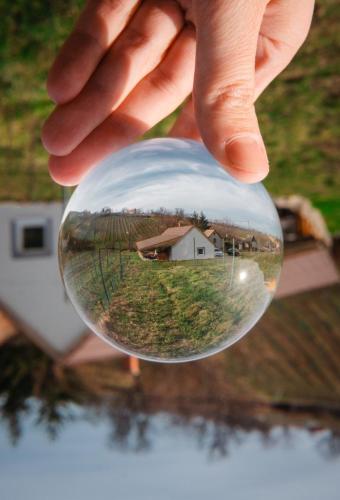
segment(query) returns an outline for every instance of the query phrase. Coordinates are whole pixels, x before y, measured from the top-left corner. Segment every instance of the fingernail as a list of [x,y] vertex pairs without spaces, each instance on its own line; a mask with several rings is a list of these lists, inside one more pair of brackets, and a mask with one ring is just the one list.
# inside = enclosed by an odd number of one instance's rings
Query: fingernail
[[227,162],[230,167],[236,169],[251,172],[253,173],[258,171],[260,175],[268,171],[269,167],[267,154],[263,145],[261,137],[254,134],[240,135],[233,137],[226,142],[225,150],[227,158]]

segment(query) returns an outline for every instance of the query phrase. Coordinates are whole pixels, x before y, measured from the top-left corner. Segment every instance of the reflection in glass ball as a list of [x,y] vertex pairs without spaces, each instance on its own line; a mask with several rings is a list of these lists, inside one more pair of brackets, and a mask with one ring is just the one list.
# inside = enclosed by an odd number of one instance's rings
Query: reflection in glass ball
[[162,361],[185,361],[205,357],[229,346],[246,334],[264,313],[275,291],[280,273],[282,256],[282,234],[276,209],[262,184],[250,185],[239,183],[221,168],[203,146],[193,141],[173,139],[155,139],[135,144],[109,156],[85,178],[72,195],[64,214],[59,235],[59,258],[62,277],[69,297],[79,314],[91,329],[109,343],[127,353],[146,359]]

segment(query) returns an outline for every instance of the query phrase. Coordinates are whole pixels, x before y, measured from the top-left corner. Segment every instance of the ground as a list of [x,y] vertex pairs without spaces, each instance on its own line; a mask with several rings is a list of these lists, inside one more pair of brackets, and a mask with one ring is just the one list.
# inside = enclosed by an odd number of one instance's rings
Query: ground
[[171,262],[143,261],[135,251],[121,251],[95,248],[87,251],[64,253],[63,260],[64,278],[67,289],[89,321],[102,333],[130,351],[148,356],[169,359],[190,357],[210,352],[237,339],[240,333],[248,329],[247,325],[259,317],[268,302],[272,291],[265,286],[276,281],[280,266],[280,255],[268,253],[255,253],[235,258],[229,257],[201,260]]

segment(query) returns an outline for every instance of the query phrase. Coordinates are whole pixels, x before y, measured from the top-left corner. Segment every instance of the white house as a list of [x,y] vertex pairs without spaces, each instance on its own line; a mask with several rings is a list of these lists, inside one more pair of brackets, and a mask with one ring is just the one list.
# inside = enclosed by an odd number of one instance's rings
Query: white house
[[137,250],[144,256],[156,255],[159,260],[169,260],[173,261],[203,259],[211,259],[215,257],[214,252],[214,245],[199,229],[191,225],[185,226],[171,227],[166,229],[163,233],[157,236],[136,242]]
[[[74,309],[71,303],[66,296],[59,273],[58,265],[57,246],[58,232],[63,206],[59,201],[52,203],[0,203],[0,309],[18,328],[22,332],[28,336],[48,354],[57,359],[63,359],[68,357],[80,346],[84,349],[88,341],[89,331]],[[97,343],[106,347],[112,355],[115,351],[99,339]],[[95,356],[95,351],[92,340],[92,351]]]
[[204,231],[205,236],[212,242],[215,248],[222,251],[224,250],[224,238],[222,238],[220,234],[213,228],[211,228]]

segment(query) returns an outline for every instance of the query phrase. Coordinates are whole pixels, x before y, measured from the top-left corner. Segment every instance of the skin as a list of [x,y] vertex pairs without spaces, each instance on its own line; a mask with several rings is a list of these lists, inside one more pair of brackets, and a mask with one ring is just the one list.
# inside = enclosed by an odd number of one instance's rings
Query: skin
[[170,132],[171,136],[201,140],[220,163],[236,178],[244,182],[258,182],[268,174],[269,165],[254,106],[256,99],[277,75],[289,64],[308,34],[314,7],[314,0],[90,0],[85,7],[73,31],[62,47],[49,73],[47,85],[48,93],[57,105],[43,126],[42,141],[50,155],[49,167],[52,178],[62,185],[77,185],[84,175],[106,155],[131,143],[186,101],[178,119]]

